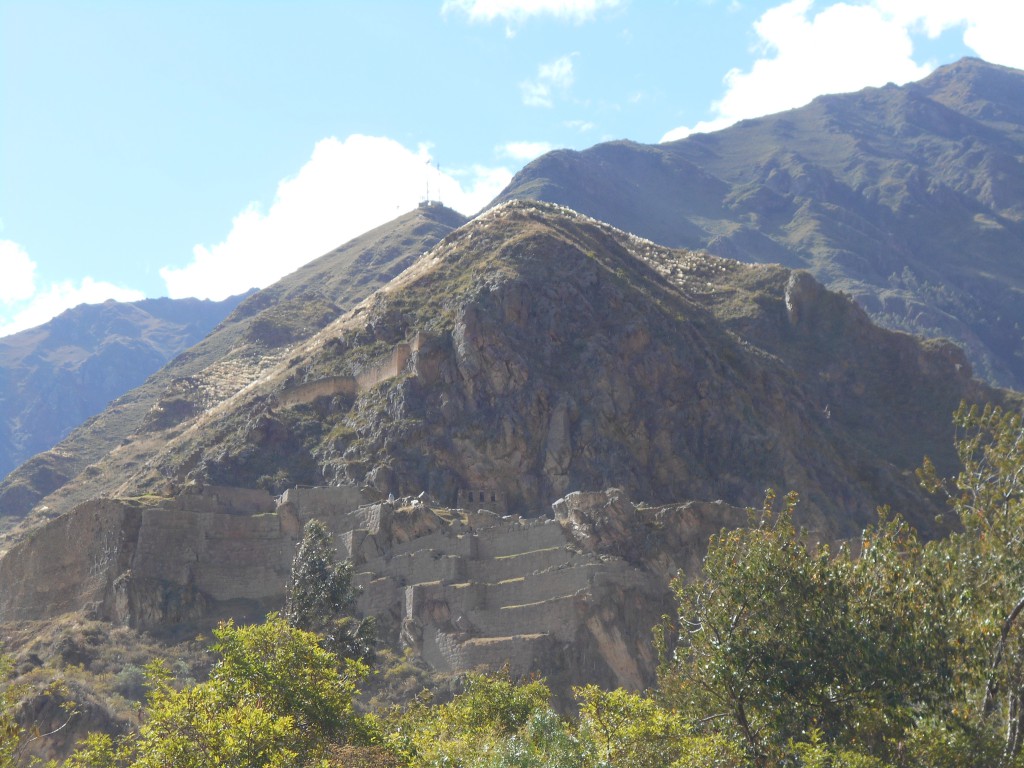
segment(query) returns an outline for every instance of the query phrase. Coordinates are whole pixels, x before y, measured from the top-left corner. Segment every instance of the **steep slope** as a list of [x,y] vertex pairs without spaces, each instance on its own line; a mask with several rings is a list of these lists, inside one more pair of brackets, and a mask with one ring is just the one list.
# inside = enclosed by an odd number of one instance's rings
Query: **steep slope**
[[32,455],[49,449],[81,423],[102,410],[111,400],[134,388],[178,354],[202,339],[246,297],[241,295],[218,302],[189,299],[173,300],[164,298],[125,303],[110,301],[95,305],[80,305],[35,328],[0,338],[0,479]]
[[[94,495],[110,492],[119,482],[96,468],[87,469],[112,451],[133,455],[155,448],[159,440],[147,444],[147,438],[190,418],[248,386],[259,374],[286,357],[294,344],[310,336],[397,274],[465,219],[455,212],[437,205],[419,208],[336,249],[241,303],[208,337],[173,360],[141,386],[114,401],[107,409],[76,430],[53,449],[32,458],[0,483],[0,521],[12,526],[47,496],[43,517],[53,516]],[[53,495],[76,477],[78,481],[61,493]]]
[[719,498],[736,505],[756,505],[767,486],[796,490],[804,497],[806,520],[824,536],[849,535],[873,516],[876,505],[890,501],[930,531],[935,511],[922,498],[912,472],[926,454],[949,466],[952,437],[949,416],[960,399],[999,400],[1005,395],[970,378],[970,367],[957,348],[879,329],[848,299],[826,291],[807,274],[663,248],[562,208],[521,203],[495,209],[453,233],[384,288],[264,368],[264,372],[197,414],[168,424],[156,418],[55,497],[65,504],[88,495],[176,495],[194,483],[264,488],[276,493],[294,485],[353,484],[386,496],[428,493],[446,506],[488,499],[506,511],[538,515],[568,491],[621,487],[635,500],[652,503]]
[[669,246],[706,249],[711,253],[750,262],[773,262],[807,269],[830,288],[847,292],[880,324],[930,337],[951,337],[964,347],[978,374],[1001,385],[1024,389],[1024,258],[1024,73],[971,59],[939,69],[919,83],[821,97],[802,108],[737,124],[729,129],[652,147],[624,141],[602,144],[582,152],[559,150],[537,159],[521,171],[495,202],[524,198],[557,202]]

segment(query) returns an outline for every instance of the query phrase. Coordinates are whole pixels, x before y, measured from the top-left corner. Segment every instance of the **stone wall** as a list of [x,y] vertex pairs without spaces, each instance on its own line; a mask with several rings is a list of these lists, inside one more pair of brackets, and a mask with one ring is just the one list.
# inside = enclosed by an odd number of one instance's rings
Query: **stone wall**
[[[50,618],[73,610],[141,628],[184,632],[227,618],[250,622],[281,606],[295,550],[304,522],[316,517],[329,527],[341,558],[351,558],[362,593],[357,606],[363,614],[376,616],[386,642],[410,647],[439,672],[510,666],[514,674],[544,673],[558,691],[583,682],[639,688],[652,683],[655,663],[650,630],[669,605],[668,581],[680,567],[696,569],[710,534],[744,517],[740,511],[714,504],[638,509],[619,491],[571,495],[555,504],[556,519],[522,519],[486,511],[436,510],[416,499],[370,503],[356,487],[292,488],[275,501],[262,492],[198,486],[172,500],[93,500],[45,527],[0,559],[0,621]],[[246,502],[256,514],[242,514]]]
[[310,403],[321,397],[332,397],[340,395],[353,396],[357,395],[357,383],[355,377],[349,376],[331,376],[287,388],[277,396],[279,406],[287,408],[302,404]]
[[404,371],[414,353],[418,351],[426,338],[422,333],[417,333],[410,342],[402,342],[396,345],[389,355],[365,367],[353,376],[338,376],[326,377],[287,388],[277,395],[278,404],[283,407],[293,407],[297,405],[310,403],[321,397],[332,397],[340,395],[353,396],[366,392],[381,383],[396,377]]
[[316,517],[333,517],[341,513],[348,513],[368,503],[364,492],[354,486],[325,486],[323,487],[296,487],[286,490],[279,500],[278,509],[285,504],[291,504],[306,520]]
[[68,515],[60,517],[34,532],[28,539],[11,548],[0,560],[0,621],[31,620],[44,619],[79,610],[96,610],[107,599],[113,578],[129,565],[130,558],[126,550],[134,537],[140,521],[140,511],[137,505],[100,499],[87,502]]
[[507,493],[496,488],[468,488],[458,490],[456,506],[465,509],[484,509],[503,515],[508,511]]
[[[83,608],[101,618],[146,629],[180,623],[227,618],[254,620],[281,604],[302,524],[314,515],[342,516],[367,501],[356,488],[292,489],[277,501],[264,491],[197,485],[172,500],[91,500],[36,532],[29,540],[11,549],[0,561],[0,621],[48,618]],[[308,500],[309,513],[296,508],[295,499]]]
[[403,342],[396,345],[390,356],[378,363],[368,367],[356,375],[357,391],[361,393],[367,391],[381,382],[394,378],[400,374],[407,364],[412,354],[412,345]]

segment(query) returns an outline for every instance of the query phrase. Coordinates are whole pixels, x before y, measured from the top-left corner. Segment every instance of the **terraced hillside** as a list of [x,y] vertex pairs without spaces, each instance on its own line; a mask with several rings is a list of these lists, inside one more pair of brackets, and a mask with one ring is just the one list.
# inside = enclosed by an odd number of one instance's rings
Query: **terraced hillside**
[[292,557],[304,522],[315,517],[329,526],[340,556],[352,559],[362,592],[357,605],[361,614],[376,616],[385,645],[410,650],[437,672],[446,674],[507,666],[516,677],[542,672],[566,698],[572,685],[591,682],[637,690],[652,684],[655,664],[651,629],[669,605],[668,581],[680,568],[695,574],[709,536],[724,526],[742,525],[746,513],[719,503],[637,508],[620,490],[572,495],[554,504],[554,516],[526,519],[482,509],[447,509],[415,497],[368,504],[356,488],[292,488],[275,501],[265,493],[222,487],[200,487],[176,498],[90,502],[39,530],[30,542],[19,543],[0,562],[0,623],[56,620],[71,612],[172,636],[193,633],[220,619],[255,620],[282,605]]

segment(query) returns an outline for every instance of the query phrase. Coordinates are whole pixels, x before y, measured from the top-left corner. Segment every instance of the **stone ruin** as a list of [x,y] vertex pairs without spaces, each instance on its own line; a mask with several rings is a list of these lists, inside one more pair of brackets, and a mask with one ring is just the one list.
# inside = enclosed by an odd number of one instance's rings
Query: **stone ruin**
[[365,366],[354,375],[348,376],[329,376],[290,386],[277,394],[277,402],[281,407],[288,408],[298,405],[311,403],[321,397],[354,396],[368,391],[381,382],[390,380],[400,375],[409,363],[413,356],[429,338],[421,332],[417,332],[410,341],[397,344],[388,355]]
[[669,607],[668,580],[679,570],[696,573],[710,533],[746,522],[745,512],[720,503],[648,508],[634,506],[621,491],[571,494],[553,505],[554,517],[521,518],[483,509],[484,503],[453,510],[436,507],[421,497],[372,502],[356,487],[292,488],[277,499],[261,491],[199,486],[172,499],[92,500],[41,529],[0,558],[0,622],[46,619],[78,610],[109,621],[183,636],[225,618],[251,622],[282,606],[292,559],[305,521],[316,517],[329,527],[341,558],[351,558],[362,593],[357,606],[362,615],[376,615],[385,643],[411,648],[437,672],[454,672],[508,666],[513,675],[545,674],[556,691],[587,682],[638,689],[652,683],[655,661],[650,630]]

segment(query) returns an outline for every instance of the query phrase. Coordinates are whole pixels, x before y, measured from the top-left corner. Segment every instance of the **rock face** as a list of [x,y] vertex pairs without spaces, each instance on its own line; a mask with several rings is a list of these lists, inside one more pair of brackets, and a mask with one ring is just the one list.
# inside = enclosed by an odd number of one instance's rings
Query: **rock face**
[[175,500],[92,500],[46,526],[0,560],[0,582],[3,586],[0,608],[0,620],[41,619],[83,609],[97,617],[146,628],[192,621],[208,614],[226,616],[222,602],[241,614],[239,618],[260,617],[265,594],[280,595],[294,549],[282,534],[270,495],[243,489],[206,488],[201,493],[184,494]]
[[352,559],[363,592],[358,603],[362,614],[377,616],[387,642],[411,648],[434,669],[447,673],[508,665],[515,676],[541,671],[565,694],[571,685],[591,682],[637,689],[651,683],[655,663],[650,630],[668,607],[668,581],[680,570],[696,574],[710,534],[746,522],[743,511],[724,505],[698,503],[652,508],[634,506],[621,490],[572,494],[554,504],[554,517],[525,519],[481,509],[474,511],[434,508],[417,498],[366,504],[364,493],[352,487],[292,488],[278,499],[243,489],[204,487],[174,499],[135,501],[96,500],[49,524],[0,559],[0,622],[47,619],[82,609],[99,618],[165,633],[205,625],[217,619],[255,620],[280,605],[301,526],[311,517],[325,521],[334,536],[340,557]]
[[[251,476],[281,451],[278,438],[244,437],[235,425],[265,419],[269,435],[302,433],[323,482],[373,485],[382,495],[415,495],[424,490],[450,506],[470,488],[494,492],[514,514],[535,515],[572,490],[615,486],[654,505],[680,498],[720,498],[739,506],[758,505],[767,486],[797,490],[805,500],[806,523],[830,536],[854,535],[881,503],[892,503],[929,529],[936,510],[927,506],[911,473],[927,453],[940,462],[951,462],[949,415],[960,400],[1002,396],[970,379],[970,369],[958,349],[881,331],[851,301],[826,290],[809,275],[664,249],[568,211],[535,204],[517,204],[488,213],[449,237],[392,285],[330,328],[266,382],[266,390],[217,420],[220,441],[172,446],[156,465],[175,466],[175,454],[207,457],[182,477],[213,483]],[[311,389],[393,358],[396,349],[415,337],[416,349],[402,369],[359,395],[338,394],[295,403],[296,385]]]
[[849,293],[881,325],[934,338],[951,338],[964,347],[976,372],[994,383],[1024,390],[1024,343],[1019,329],[1024,322],[1024,265],[1019,258],[1024,240],[1024,72],[968,59],[938,69],[921,82],[818,98],[803,108],[740,123],[727,129],[654,146],[614,141],[579,152],[558,149],[527,165],[496,200],[535,199],[558,203],[668,246],[703,249],[727,258],[806,269],[829,288]]

